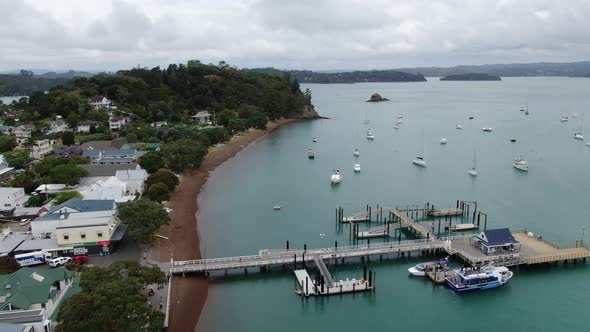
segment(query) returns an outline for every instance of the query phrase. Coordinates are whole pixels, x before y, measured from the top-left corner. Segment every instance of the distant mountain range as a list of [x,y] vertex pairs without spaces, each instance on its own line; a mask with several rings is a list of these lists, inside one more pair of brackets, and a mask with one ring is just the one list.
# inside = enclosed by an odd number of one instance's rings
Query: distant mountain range
[[503,77],[518,77],[541,76],[554,76],[577,77],[590,77],[590,61],[581,61],[583,62],[560,63],[541,62],[537,63],[490,64],[473,66],[437,67],[426,67],[400,68],[395,70],[416,74],[421,74],[427,77],[441,77],[453,75],[477,73],[486,74]]
[[272,74],[287,74],[296,79],[301,83],[322,83],[326,84],[339,83],[381,82],[425,82],[426,80],[424,76],[420,74],[415,74],[394,70],[383,70],[357,71],[334,73],[317,72],[302,70],[289,70],[285,71],[272,68],[256,68],[254,69],[244,69],[261,73]]
[[85,77],[92,76],[92,73],[71,70],[66,72],[59,73],[55,72],[48,72],[38,75],[34,74],[33,71],[27,71],[23,70],[20,73],[0,74],[0,96],[16,96],[29,95],[36,91],[45,91],[59,85],[65,85],[72,79],[76,77]]

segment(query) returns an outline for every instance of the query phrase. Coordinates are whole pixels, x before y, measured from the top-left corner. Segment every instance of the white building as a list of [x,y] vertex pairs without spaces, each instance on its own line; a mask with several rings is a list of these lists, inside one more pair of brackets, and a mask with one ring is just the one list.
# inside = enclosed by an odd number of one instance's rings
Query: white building
[[0,188],[0,211],[7,211],[11,210],[15,208],[23,207],[28,200],[30,196],[25,194],[24,188],[4,187],[6,188]]
[[91,98],[90,98],[88,102],[90,106],[95,107],[93,108],[109,109],[111,106],[111,101],[104,96],[100,95],[98,95]]
[[145,187],[145,182],[149,175],[145,169],[138,167],[138,169],[132,170],[120,170],[116,171],[115,177],[121,181],[126,184],[127,194],[132,195],[137,194],[143,194]]
[[97,127],[101,124],[100,123],[99,121],[87,120],[86,121],[82,121],[78,124],[77,131],[78,132],[82,133],[86,133],[90,132],[92,126]]
[[52,153],[53,151],[53,146],[54,142],[52,140],[46,139],[42,139],[44,140],[38,140],[34,141],[30,154],[30,156],[34,159],[40,160],[42,159],[47,155]]
[[57,116],[55,120],[56,121],[49,121],[49,127],[47,131],[48,134],[54,134],[61,133],[67,130],[68,126],[65,122],[61,116]]
[[205,111],[201,111],[189,117],[192,122],[207,123],[211,122],[211,115],[209,112]]
[[[90,183],[80,188],[79,191],[85,200],[113,200],[118,203],[133,201],[134,196],[127,195],[127,187],[125,183],[113,176],[111,176],[104,180],[100,179],[95,182]],[[90,182],[94,178],[86,178],[81,182]]]
[[109,129],[112,131],[117,131],[127,123],[129,122],[129,119],[125,117],[112,117],[110,118],[109,119]]
[[15,127],[13,131],[13,135],[16,137],[18,145],[19,144],[21,144],[27,141],[27,139],[31,137],[32,133],[32,132],[35,128],[36,127],[32,124],[26,124]]

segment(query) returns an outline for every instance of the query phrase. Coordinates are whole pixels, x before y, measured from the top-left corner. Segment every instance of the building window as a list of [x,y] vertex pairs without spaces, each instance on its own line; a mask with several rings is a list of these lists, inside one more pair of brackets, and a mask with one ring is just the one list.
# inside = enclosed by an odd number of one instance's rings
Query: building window
[[97,237],[102,238],[103,234],[102,231],[98,231],[100,232],[97,232]]
[[4,204],[5,207],[9,207],[12,205],[10,204]]
[[65,240],[69,240],[69,234],[63,234],[64,241]]
[[81,240],[82,239],[86,239],[86,234],[84,233],[80,233]]

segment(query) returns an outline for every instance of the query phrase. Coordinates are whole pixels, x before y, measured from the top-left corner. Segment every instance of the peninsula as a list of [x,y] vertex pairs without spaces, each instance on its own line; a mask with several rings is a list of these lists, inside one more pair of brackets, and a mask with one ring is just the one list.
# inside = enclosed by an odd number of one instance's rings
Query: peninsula
[[450,75],[440,78],[441,81],[499,81],[502,79],[498,76],[490,75],[489,74],[477,73],[465,73],[467,74],[462,74]]
[[305,70],[289,70],[285,71],[273,68],[257,68],[251,70],[256,72],[268,74],[287,74],[301,83],[320,83],[324,84],[345,83],[389,82],[427,82],[426,78],[421,74],[415,74],[394,70],[381,70],[359,71],[341,72],[333,73],[317,72]]

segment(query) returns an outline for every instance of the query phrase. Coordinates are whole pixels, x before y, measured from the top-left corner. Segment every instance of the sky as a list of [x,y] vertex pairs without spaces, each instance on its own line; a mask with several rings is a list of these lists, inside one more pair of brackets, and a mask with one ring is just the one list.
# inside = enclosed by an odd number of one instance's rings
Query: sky
[[152,0],[0,0],[0,71],[27,69],[110,71],[138,66],[145,67],[162,66],[197,59],[205,63],[227,62],[238,67],[272,67],[284,69],[334,70],[391,68],[525,62],[564,62],[590,60],[590,0],[363,0],[168,0],[164,1]]

